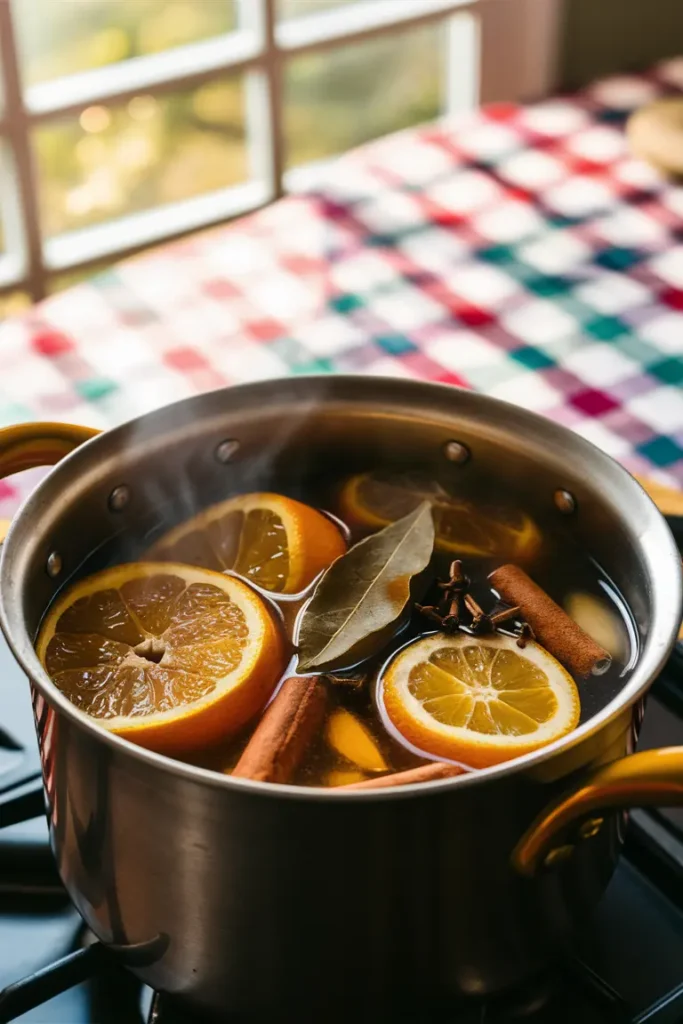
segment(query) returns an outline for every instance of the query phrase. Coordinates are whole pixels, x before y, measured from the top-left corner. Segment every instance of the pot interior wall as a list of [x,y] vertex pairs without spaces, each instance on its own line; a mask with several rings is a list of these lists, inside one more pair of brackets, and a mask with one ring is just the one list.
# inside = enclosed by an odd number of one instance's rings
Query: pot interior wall
[[[34,636],[47,605],[65,581],[117,558],[136,558],[159,532],[208,504],[240,491],[283,488],[305,496],[312,482],[383,466],[435,475],[462,494],[477,494],[483,485],[505,505],[509,497],[542,522],[552,521],[598,560],[629,602],[642,638],[650,628],[653,582],[642,540],[652,525],[652,507],[620,467],[583,441],[516,408],[455,389],[369,378],[311,378],[260,384],[213,393],[159,411],[98,438],[74,453],[45,480],[27,503],[7,546],[2,583],[7,620],[12,631],[24,623],[29,636]],[[578,502],[575,514],[565,517],[555,508],[554,495],[559,488],[570,490]],[[445,447],[451,439],[466,444],[472,456],[462,465],[450,462]],[[111,511],[108,495],[123,484],[129,489],[130,499],[121,511]],[[58,579],[50,579],[45,568],[50,552],[58,551],[64,566]],[[226,439],[240,443],[230,462],[220,462],[215,451]]]

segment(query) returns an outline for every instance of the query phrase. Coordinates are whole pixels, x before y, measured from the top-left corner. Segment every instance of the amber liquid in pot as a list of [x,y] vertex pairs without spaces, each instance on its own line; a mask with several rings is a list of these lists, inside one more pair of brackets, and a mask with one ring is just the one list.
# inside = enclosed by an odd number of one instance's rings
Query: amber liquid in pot
[[[532,514],[543,539],[537,554],[521,563],[527,572],[562,606],[571,594],[589,594],[598,600],[612,619],[620,653],[604,676],[576,680],[581,700],[581,722],[587,720],[614,698],[623,685],[637,654],[637,641],[631,615],[621,595],[590,552],[578,548],[561,521],[550,510],[544,515],[536,509]],[[351,713],[371,734],[390,772],[411,768],[435,759],[404,741],[388,719],[381,702],[381,672],[395,652],[416,638],[434,633],[436,627],[415,610],[380,655],[367,664],[343,667],[353,677],[364,676],[362,686],[334,682],[328,715],[341,708]],[[292,782],[305,786],[338,785],[372,776],[332,748],[321,729]],[[299,615],[315,586],[315,581],[304,593],[291,597],[259,590],[289,640],[292,656],[281,681],[297,673],[294,641]],[[125,536],[116,543],[108,544],[89,560],[79,575],[86,575],[109,565],[141,558],[141,550],[163,530],[160,523],[146,532],[144,546],[140,537]],[[211,748],[197,750],[182,760],[223,773],[232,770],[256,726],[255,722],[240,735]],[[268,489],[302,500],[336,519],[337,497],[341,481],[333,478],[306,487],[271,483]],[[487,574],[505,561],[515,560],[502,553],[493,558],[462,554],[465,568],[472,581],[472,594],[486,610],[496,602],[487,582]],[[486,503],[487,513],[507,517],[523,505],[511,499],[502,502],[483,490],[467,496],[475,503]],[[434,553],[425,582],[447,578],[449,562],[459,553]],[[351,545],[367,533],[354,533],[349,525],[337,520]]]

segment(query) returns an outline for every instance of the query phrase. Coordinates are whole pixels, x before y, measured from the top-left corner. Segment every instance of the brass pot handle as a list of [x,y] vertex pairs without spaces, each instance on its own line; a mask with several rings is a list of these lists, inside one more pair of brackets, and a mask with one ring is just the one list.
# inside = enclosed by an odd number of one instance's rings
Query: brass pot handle
[[99,431],[93,428],[63,423],[49,422],[34,422],[11,426],[0,430],[0,480],[23,470],[40,466],[53,465],[81,444],[97,435]]
[[598,832],[602,824],[601,813],[609,810],[651,806],[683,806],[683,746],[640,752],[623,758],[595,770],[588,774],[576,789],[559,799],[539,816],[517,845],[512,856],[513,864],[520,873],[528,877],[533,876],[542,865],[548,866],[569,856],[577,842],[590,838]]
[[[24,470],[41,466],[53,465],[75,448],[99,433],[97,429],[70,424],[51,422],[35,422],[16,425],[0,429],[0,480]],[[9,521],[0,518],[0,545],[3,542],[10,525]]]

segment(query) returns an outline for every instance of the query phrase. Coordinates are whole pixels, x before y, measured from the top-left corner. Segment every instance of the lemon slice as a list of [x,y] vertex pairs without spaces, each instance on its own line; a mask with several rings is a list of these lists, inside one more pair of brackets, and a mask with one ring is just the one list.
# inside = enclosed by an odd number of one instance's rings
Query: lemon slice
[[292,594],[302,590],[347,549],[344,538],[331,520],[311,507],[282,495],[267,493],[254,493],[235,497],[210,507],[163,535],[146,554],[150,560],[182,562],[218,571],[230,569],[268,591]]
[[264,601],[247,584],[222,574],[178,564],[133,563],[112,568],[75,584],[52,606],[42,626],[36,646],[38,656],[52,680],[77,707],[97,719],[104,728],[157,751],[173,754],[209,745],[235,733],[261,710],[272,693],[284,667],[284,643]]
[[468,500],[451,495],[436,481],[416,476],[371,472],[353,477],[345,483],[340,496],[340,514],[347,523],[369,529],[379,529],[411,512],[427,499],[432,505],[437,548],[452,554],[512,559],[531,556],[540,547],[541,535],[533,520],[522,511],[500,509],[490,510],[477,506]]
[[389,719],[404,738],[428,754],[483,768],[533,751],[563,736],[577,726],[580,714],[580,701],[577,688],[569,673],[543,648],[531,641],[521,651],[513,637],[500,634],[481,637],[460,633],[453,636],[434,635],[415,642],[401,651],[390,664],[382,682],[382,695]]

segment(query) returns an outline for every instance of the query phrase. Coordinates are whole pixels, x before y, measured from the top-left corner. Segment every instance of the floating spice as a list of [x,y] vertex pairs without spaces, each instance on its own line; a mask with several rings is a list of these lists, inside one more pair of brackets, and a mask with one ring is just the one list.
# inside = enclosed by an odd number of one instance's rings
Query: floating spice
[[360,790],[386,788],[420,783],[453,777],[465,773],[466,769],[460,766],[444,762],[432,762],[415,768],[390,774],[360,782],[352,782],[342,787],[346,790]]
[[304,670],[329,668],[337,670],[374,654],[386,643],[410,600],[412,579],[429,564],[434,544],[434,529],[430,505],[426,502],[407,516],[357,544],[332,564],[318,584],[313,597],[303,613],[299,634],[299,669]]
[[490,574],[489,579],[492,586],[503,600],[518,607],[523,617],[533,630],[536,640],[574,674],[582,677],[605,674],[611,663],[610,654],[591,637],[518,566],[507,564]]
[[320,676],[306,677],[291,677],[285,681],[274,699],[266,710],[232,773],[236,777],[272,782],[286,783],[290,781],[299,765],[309,745],[322,726],[328,702],[328,686]]
[[465,624],[472,633],[484,633],[494,631],[506,622],[519,616],[519,607],[506,608],[494,614],[486,613],[469,592],[471,582],[468,576],[464,573],[461,560],[455,560],[450,564],[449,579],[438,584],[443,596],[439,604],[424,606],[416,603],[416,608],[423,616],[437,623],[444,633],[455,633]]

